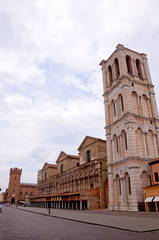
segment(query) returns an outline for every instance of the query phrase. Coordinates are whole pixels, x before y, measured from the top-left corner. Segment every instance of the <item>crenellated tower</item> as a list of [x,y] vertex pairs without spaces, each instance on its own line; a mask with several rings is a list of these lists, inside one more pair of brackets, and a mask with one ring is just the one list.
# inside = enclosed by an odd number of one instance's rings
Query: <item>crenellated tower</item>
[[107,60],[102,60],[100,64],[102,67],[105,111],[107,147],[108,186],[109,190],[109,210],[132,210],[137,211],[139,204],[143,202],[143,187],[150,184],[150,176],[148,162],[159,156],[159,119],[155,97],[154,90],[152,83],[148,65],[146,54],[141,54],[124,47],[123,45],[119,44],[116,49]]
[[22,169],[15,168],[11,168],[10,171],[9,187],[8,188],[8,197],[7,202],[11,204],[17,204],[19,199],[20,186],[20,182],[22,171]]

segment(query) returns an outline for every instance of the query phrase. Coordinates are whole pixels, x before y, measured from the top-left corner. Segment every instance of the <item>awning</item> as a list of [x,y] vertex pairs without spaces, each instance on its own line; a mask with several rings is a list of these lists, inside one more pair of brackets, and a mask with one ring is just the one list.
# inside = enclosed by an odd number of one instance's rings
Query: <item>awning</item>
[[152,202],[152,201],[154,197],[146,197],[146,198],[144,202]]
[[153,201],[155,202],[159,202],[159,196],[156,196]]

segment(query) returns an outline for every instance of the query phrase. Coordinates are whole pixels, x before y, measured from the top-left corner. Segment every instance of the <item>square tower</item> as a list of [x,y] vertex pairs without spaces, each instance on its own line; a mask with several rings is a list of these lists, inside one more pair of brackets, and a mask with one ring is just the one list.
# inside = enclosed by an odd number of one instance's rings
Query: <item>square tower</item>
[[142,188],[150,184],[150,176],[148,162],[158,157],[159,151],[159,120],[155,96],[147,61],[146,55],[138,53],[127,48],[120,44],[118,44],[115,51],[112,54],[107,60],[102,60],[100,64],[102,67],[105,111],[107,147],[108,186],[109,190],[109,204],[108,206],[110,210],[129,210],[138,211],[138,207],[140,203],[143,203],[144,197]]
[[17,204],[19,199],[20,187],[20,182],[22,171],[22,169],[15,168],[11,168],[10,171],[10,176],[8,190],[8,196],[7,203],[13,204]]

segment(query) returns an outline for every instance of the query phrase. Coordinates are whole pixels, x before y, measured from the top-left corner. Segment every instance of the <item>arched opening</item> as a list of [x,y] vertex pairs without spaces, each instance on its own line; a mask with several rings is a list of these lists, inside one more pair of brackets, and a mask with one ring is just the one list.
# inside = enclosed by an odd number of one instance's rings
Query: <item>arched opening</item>
[[11,204],[15,204],[15,198],[12,198],[11,200]]
[[115,68],[116,78],[118,79],[120,75],[119,64],[118,60],[119,59],[115,58],[114,63],[115,64]]
[[119,175],[117,174],[115,177],[115,189],[116,187],[115,192],[115,198],[116,204],[119,204],[120,203],[121,189],[121,183]]
[[125,158],[126,154],[126,150],[128,149],[127,140],[127,136],[125,130],[122,130],[121,135],[121,154],[122,158]]
[[144,155],[144,150],[143,137],[143,133],[141,129],[142,128],[138,128],[136,132],[136,138],[137,148],[138,154],[140,157],[144,157],[145,153]]
[[137,72],[138,76],[142,78],[143,77],[142,74],[141,63],[139,59],[136,59],[136,64]]
[[147,148],[148,155],[149,157],[154,158],[155,158],[155,154],[154,139],[152,130],[149,130],[147,136],[147,144],[148,150]]
[[90,189],[93,189],[94,188],[94,184],[92,182],[90,185]]
[[119,156],[119,147],[117,135],[115,134],[113,138],[114,140],[114,147],[115,159],[113,160],[118,160]]
[[124,106],[123,97],[120,93],[118,96],[118,101],[119,105],[120,117],[121,115],[121,114],[124,110]]
[[111,110],[110,114],[111,118],[111,123],[115,122],[114,121],[115,116],[116,118],[116,105],[114,100],[112,100],[111,103],[110,112]]
[[126,58],[127,70],[129,74],[133,74],[131,62],[131,59],[129,55],[127,55]]
[[138,98],[137,93],[133,91],[132,94],[132,104],[133,112],[135,115],[139,115],[139,109]]
[[110,87],[112,84],[113,80],[112,73],[112,69],[110,65],[108,67],[108,71],[109,81]]
[[126,196],[131,195],[131,183],[129,174],[126,172],[124,175],[125,182],[126,190]]

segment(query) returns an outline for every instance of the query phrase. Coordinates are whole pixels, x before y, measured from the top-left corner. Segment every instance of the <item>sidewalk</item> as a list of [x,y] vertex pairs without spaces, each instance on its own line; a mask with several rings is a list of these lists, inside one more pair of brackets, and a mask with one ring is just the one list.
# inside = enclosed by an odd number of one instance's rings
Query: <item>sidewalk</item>
[[32,212],[39,214],[46,215],[52,217],[60,218],[69,220],[74,221],[81,222],[89,224],[98,225],[108,227],[125,230],[130,231],[139,232],[143,232],[154,231],[159,230],[159,214],[157,213],[149,213],[141,212],[143,213],[125,212],[126,213],[120,212],[111,212],[107,210],[103,209],[104,210],[89,210],[83,211],[73,210],[51,209],[50,208],[50,213],[49,215],[49,210],[45,208],[23,207],[18,207],[19,210],[22,210]]

